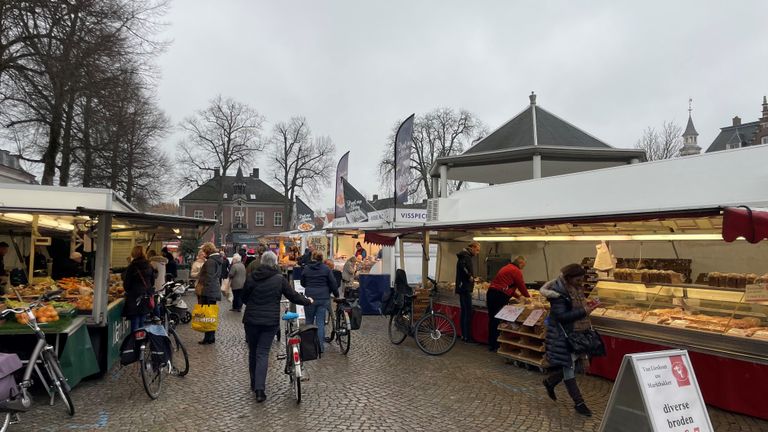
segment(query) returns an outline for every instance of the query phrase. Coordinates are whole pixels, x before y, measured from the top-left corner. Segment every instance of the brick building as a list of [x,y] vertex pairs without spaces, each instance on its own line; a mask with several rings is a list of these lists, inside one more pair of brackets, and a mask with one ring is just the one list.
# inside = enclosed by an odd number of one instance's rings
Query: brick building
[[223,213],[221,221],[221,233],[224,243],[231,248],[245,244],[251,246],[255,245],[260,237],[285,231],[288,221],[285,220],[284,199],[282,194],[259,179],[259,169],[255,167],[249,176],[244,176],[242,170],[238,169],[236,175],[221,177],[218,170],[214,171],[214,176],[205,183],[179,200],[179,213],[184,216],[199,218],[216,219],[218,215],[216,213],[218,203],[219,179],[223,181]]

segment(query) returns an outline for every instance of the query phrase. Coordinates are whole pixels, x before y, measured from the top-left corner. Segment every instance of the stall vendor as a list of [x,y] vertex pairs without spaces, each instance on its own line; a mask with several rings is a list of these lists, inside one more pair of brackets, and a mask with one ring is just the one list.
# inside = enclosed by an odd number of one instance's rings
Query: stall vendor
[[59,269],[58,278],[77,277],[85,276],[84,275],[82,260],[82,254],[78,252],[72,252],[69,257],[65,262]]
[[518,256],[510,263],[504,266],[497,274],[492,281],[486,294],[486,302],[488,310],[489,322],[488,321],[489,347],[489,351],[495,351],[500,347],[497,341],[499,334],[498,327],[500,320],[494,317],[509,301],[513,297],[519,298],[521,295],[525,297],[530,297],[523,278],[522,271],[526,264],[526,259],[522,256]]
[[3,241],[4,242],[0,242],[0,276],[7,276],[4,265],[4,257],[7,253],[9,249],[9,244]]
[[357,242],[356,245],[355,257],[357,257],[361,259],[361,260],[365,260],[367,256],[367,252],[362,246],[360,242]]

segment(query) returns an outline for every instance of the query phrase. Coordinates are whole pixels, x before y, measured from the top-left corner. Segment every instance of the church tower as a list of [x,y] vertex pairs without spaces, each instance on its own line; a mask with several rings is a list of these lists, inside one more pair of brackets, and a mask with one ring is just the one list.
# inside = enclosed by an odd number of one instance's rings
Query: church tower
[[683,146],[680,151],[680,156],[686,156],[701,154],[701,148],[697,144],[698,133],[695,128],[693,123],[691,114],[692,110],[692,99],[689,99],[689,109],[688,107],[689,115],[687,125],[682,137],[683,137]]

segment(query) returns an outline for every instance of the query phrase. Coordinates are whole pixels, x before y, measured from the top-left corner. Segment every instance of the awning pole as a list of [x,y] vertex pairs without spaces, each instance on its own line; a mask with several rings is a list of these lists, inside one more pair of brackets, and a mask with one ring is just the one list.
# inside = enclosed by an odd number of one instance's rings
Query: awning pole
[[404,242],[401,236],[398,240],[399,240],[399,257],[400,267],[398,268],[405,270],[405,266],[404,247]]
[[30,251],[29,255],[28,278],[28,282],[30,285],[33,283],[33,279],[35,260],[35,252],[36,248],[35,245],[39,234],[38,231],[38,225],[39,215],[35,214],[32,221],[32,230],[30,238]]
[[105,322],[105,317],[107,309],[108,296],[107,292],[111,257],[111,237],[112,217],[112,213],[103,213],[99,215],[97,227],[97,243],[94,276],[94,297],[92,315],[93,323],[102,324]]
[[428,281],[429,262],[430,254],[429,255],[430,248],[430,235],[429,231],[425,231],[424,236],[422,254],[422,287],[427,289]]

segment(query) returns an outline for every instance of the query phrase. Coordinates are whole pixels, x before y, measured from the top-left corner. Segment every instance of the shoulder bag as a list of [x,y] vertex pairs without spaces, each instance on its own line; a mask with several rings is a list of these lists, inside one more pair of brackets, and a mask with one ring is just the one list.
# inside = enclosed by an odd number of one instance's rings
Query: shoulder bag
[[591,325],[589,329],[579,332],[575,331],[568,334],[565,330],[562,324],[558,323],[563,332],[566,337],[567,342],[572,352],[576,354],[585,354],[591,357],[598,357],[607,355],[604,343],[600,335]]

